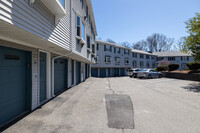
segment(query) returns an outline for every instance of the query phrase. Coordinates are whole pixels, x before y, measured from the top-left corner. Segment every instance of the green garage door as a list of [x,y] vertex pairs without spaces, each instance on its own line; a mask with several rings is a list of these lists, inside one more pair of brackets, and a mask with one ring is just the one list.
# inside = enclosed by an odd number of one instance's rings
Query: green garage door
[[103,77],[101,78],[106,77],[106,70],[107,69],[103,68],[101,69],[100,70],[100,77]]
[[120,68],[120,76],[125,76],[125,69],[124,68]]
[[59,58],[60,59],[56,59],[54,62],[54,94],[57,95],[62,92],[66,89],[67,89],[68,81],[68,77],[67,79],[68,73],[67,74],[68,66],[68,61],[67,59],[63,59]]
[[91,72],[92,77],[98,77],[98,69],[97,68],[93,68],[92,67]]
[[113,69],[109,68],[108,69],[108,77],[112,77],[112,75],[111,70]]
[[85,77],[87,80],[88,76],[88,66],[89,65],[85,64]]
[[47,82],[46,77],[47,71],[46,73],[46,68],[47,62],[46,64],[47,59],[45,58],[47,58],[46,53],[40,52],[40,102],[42,102],[46,100],[46,80]]
[[81,82],[81,63],[80,62],[76,62],[76,84],[82,83]]
[[114,77],[119,76],[119,68],[114,68],[113,70],[114,72],[114,76],[116,76]]
[[5,47],[0,46],[0,128],[4,124],[26,112],[30,111],[31,101],[31,52],[28,52],[16,49]]

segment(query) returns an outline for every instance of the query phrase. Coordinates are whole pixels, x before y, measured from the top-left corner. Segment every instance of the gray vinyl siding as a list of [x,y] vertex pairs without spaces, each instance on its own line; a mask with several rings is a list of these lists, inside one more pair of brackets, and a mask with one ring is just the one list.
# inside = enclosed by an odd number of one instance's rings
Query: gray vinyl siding
[[[181,57],[188,57],[186,56],[175,56],[175,60],[174,61],[170,60],[168,60],[168,57],[167,57],[163,57],[163,60],[169,61],[170,64],[175,64],[173,63],[178,64],[179,64],[179,69],[177,70],[183,70],[182,65],[182,64],[186,64],[190,62],[193,62],[194,60],[192,56],[188,56],[189,58],[189,60],[181,60]],[[174,56],[169,56],[169,57],[173,57]],[[160,55],[159,57],[161,57]],[[159,61],[158,62],[159,64]]]
[[95,37],[93,33],[92,32],[90,23],[89,23],[87,19],[85,22],[85,44],[82,46],[78,44],[77,45],[76,39],[76,35],[77,31],[76,26],[76,17],[77,15],[83,18],[84,18],[85,15],[86,17],[86,3],[84,0],[84,4],[83,8],[82,8],[80,0],[73,0],[72,3],[72,9],[73,7],[72,14],[72,42],[73,52],[75,52],[75,53],[84,57],[90,60],[91,60],[91,52],[88,57],[87,46],[87,35],[91,36],[92,40],[91,41],[91,45],[94,44],[95,44]]
[[66,10],[67,15],[63,18],[60,21],[56,26],[55,23],[55,17],[46,7],[40,0],[36,0],[34,4],[31,6],[28,5],[28,0],[1,0],[0,3],[0,15],[1,13],[0,19],[1,19],[19,28],[29,32],[35,35],[62,47],[69,50],[70,46],[70,2],[69,0],[65,0]]
[[[112,46],[112,52],[108,51],[104,51],[104,45],[105,45],[107,44],[102,44],[97,42],[99,45],[99,50],[96,50],[96,54],[98,58],[98,60],[97,64],[93,64],[92,67],[96,67],[107,68],[107,67],[112,68],[131,68],[131,51],[129,51],[129,56],[128,54],[124,54],[124,49],[122,48],[120,48],[120,54],[118,53],[114,53],[114,46]],[[106,64],[105,61],[105,56],[110,56],[111,58],[111,62],[110,64]],[[115,57],[119,57],[120,59],[120,64],[118,65],[115,64]],[[125,65],[124,61],[126,57],[127,58],[129,59],[129,65]]]

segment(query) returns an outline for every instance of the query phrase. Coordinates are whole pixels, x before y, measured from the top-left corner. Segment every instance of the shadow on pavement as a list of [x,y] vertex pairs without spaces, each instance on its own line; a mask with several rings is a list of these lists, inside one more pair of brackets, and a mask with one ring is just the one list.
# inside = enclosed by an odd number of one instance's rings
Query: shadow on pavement
[[183,86],[180,88],[186,89],[190,91],[196,92],[200,92],[200,82],[198,83],[194,83],[190,84],[187,86]]

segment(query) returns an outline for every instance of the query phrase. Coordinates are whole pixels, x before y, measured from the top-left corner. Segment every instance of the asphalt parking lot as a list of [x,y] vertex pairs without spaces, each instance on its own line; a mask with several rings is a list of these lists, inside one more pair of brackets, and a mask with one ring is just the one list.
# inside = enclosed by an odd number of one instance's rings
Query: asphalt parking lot
[[[74,87],[63,93],[37,110],[32,113],[3,132],[8,133],[22,133],[20,132],[29,133],[52,133],[56,132],[67,133],[200,133],[200,83],[191,81],[180,80],[163,78],[159,79],[137,79],[126,77],[119,77],[117,78],[90,78],[86,81]],[[122,123],[117,123],[117,120],[122,120]],[[120,113],[122,112],[127,112],[131,115],[125,115],[128,113]],[[130,122],[134,122],[130,125],[126,126],[126,124],[130,124]],[[108,122],[112,122],[110,127]],[[112,98],[117,99],[113,102]],[[107,95],[112,97],[106,98]],[[121,119],[114,119],[117,117]],[[132,115],[133,118],[129,119]],[[116,114],[112,114],[113,111]],[[121,128],[116,128],[121,126]]]

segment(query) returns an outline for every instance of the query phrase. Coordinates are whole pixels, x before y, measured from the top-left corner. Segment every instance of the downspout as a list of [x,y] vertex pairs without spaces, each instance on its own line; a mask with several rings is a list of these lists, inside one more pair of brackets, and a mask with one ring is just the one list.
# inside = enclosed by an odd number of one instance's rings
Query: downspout
[[70,0],[70,53],[58,56],[52,58],[51,61],[52,68],[51,73],[52,71],[52,78],[51,76],[52,80],[51,78],[52,82],[52,86],[51,89],[52,87],[51,91],[53,91],[51,93],[52,97],[55,97],[54,92],[54,63],[55,59],[57,59],[61,57],[67,57],[71,54],[73,53],[73,49],[72,42],[73,42],[72,37],[73,37],[72,32],[72,21],[73,23],[72,18],[72,0]]

